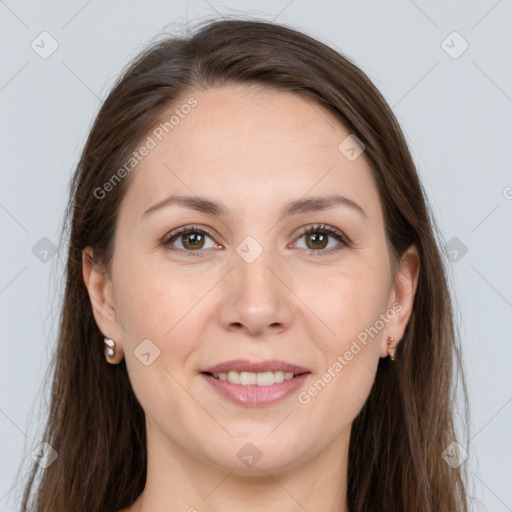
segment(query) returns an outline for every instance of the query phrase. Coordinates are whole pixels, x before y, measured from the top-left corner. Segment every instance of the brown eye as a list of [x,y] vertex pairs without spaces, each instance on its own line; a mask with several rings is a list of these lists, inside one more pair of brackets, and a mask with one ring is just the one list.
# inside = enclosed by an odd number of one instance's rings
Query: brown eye
[[204,244],[204,235],[196,231],[190,233],[181,235],[182,243],[185,248],[193,250],[195,249],[199,249],[203,248]]
[[[180,252],[187,255],[199,255],[207,253],[206,249],[211,248],[220,248],[213,239],[213,234],[210,234],[206,229],[193,226],[188,226],[177,229],[169,233],[162,239],[161,244],[173,251]],[[208,245],[208,239],[210,240],[209,245]]]
[[328,242],[329,235],[323,233],[315,232],[314,233],[306,235],[306,243],[309,249],[323,249],[327,246]]
[[[304,239],[305,248],[304,246],[303,249],[309,250],[309,255],[314,256],[330,255],[347,247],[351,247],[351,243],[345,235],[337,229],[327,225],[321,224],[303,228],[300,232],[297,240]],[[331,240],[338,242],[337,244],[331,244]]]

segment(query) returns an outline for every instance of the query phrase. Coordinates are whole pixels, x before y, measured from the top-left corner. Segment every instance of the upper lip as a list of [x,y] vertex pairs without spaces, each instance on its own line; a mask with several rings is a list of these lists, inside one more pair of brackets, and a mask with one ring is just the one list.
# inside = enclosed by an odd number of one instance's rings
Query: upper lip
[[309,370],[300,366],[279,360],[252,361],[244,359],[236,359],[217,364],[202,371],[202,373],[226,373],[230,371],[242,371],[258,373],[274,371],[293,372],[294,374],[309,373]]

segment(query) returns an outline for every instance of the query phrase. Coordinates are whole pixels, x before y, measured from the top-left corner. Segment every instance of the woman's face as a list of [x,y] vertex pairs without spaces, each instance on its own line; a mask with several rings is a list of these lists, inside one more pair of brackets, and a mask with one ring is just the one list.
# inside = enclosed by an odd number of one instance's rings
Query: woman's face
[[[104,334],[116,340],[118,350],[124,354],[131,384],[146,416],[149,451],[183,462],[194,460],[209,466],[241,473],[291,469],[306,461],[333,455],[333,463],[346,454],[351,424],[365,403],[373,383],[379,359],[387,355],[387,336],[401,339],[409,317],[417,279],[417,255],[414,245],[403,260],[396,281],[392,275],[380,201],[366,156],[335,117],[319,105],[293,94],[237,85],[194,93],[196,106],[184,109],[188,96],[165,117],[167,121],[177,108],[179,121],[149,135],[154,143],[135,169],[119,212],[111,277],[91,268],[84,257],[84,278],[89,289],[97,323]],[[178,228],[190,228],[189,233],[173,235]]]

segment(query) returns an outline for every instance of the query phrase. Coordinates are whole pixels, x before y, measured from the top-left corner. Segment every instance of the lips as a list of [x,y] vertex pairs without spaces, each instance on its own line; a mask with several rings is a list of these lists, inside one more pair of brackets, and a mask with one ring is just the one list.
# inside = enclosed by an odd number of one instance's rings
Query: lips
[[263,372],[291,372],[295,375],[299,375],[305,373],[310,373],[309,369],[280,360],[251,361],[244,359],[237,359],[217,364],[217,365],[204,369],[201,373],[217,374],[222,373],[227,373],[231,371],[238,372],[265,373]]
[[308,369],[301,366],[278,360],[252,361],[239,359],[225,362],[208,368],[200,373],[201,377],[216,391],[222,396],[239,405],[253,407],[269,405],[280,401],[300,390],[311,373]]
[[281,401],[300,390],[311,373],[304,373],[287,380],[269,385],[249,385],[235,384],[228,381],[214,378],[211,374],[202,372],[200,375],[219,395],[238,405],[249,407],[267,406]]

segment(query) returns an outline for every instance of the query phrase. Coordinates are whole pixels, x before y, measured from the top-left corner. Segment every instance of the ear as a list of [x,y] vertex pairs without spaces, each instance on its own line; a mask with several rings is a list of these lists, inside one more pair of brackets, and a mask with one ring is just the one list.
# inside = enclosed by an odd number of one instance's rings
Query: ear
[[116,352],[121,352],[121,345],[122,329],[117,319],[117,315],[114,298],[111,278],[106,271],[94,262],[94,256],[92,248],[86,247],[82,253],[82,265],[84,282],[90,297],[93,314],[98,327],[105,337],[115,339],[117,348]]
[[[395,316],[388,322],[385,334],[381,342],[381,347],[380,354],[382,358],[388,356],[388,347],[395,348],[403,337],[412,312],[414,299],[417,287],[419,277],[420,263],[419,253],[415,244],[412,244],[401,257],[389,299],[388,308],[396,312]],[[393,343],[388,344],[387,337],[390,336],[394,338]]]

